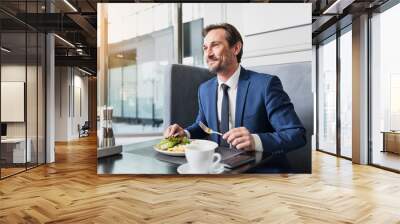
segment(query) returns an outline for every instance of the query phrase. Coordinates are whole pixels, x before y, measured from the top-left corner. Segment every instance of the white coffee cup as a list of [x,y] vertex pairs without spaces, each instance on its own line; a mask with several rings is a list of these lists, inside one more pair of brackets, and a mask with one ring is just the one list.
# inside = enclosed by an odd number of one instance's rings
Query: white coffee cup
[[219,153],[215,153],[215,149],[218,145],[213,142],[198,140],[196,140],[190,144],[186,146],[185,154],[188,165],[191,173],[202,174],[206,174],[210,173],[214,170],[221,160],[221,156]]

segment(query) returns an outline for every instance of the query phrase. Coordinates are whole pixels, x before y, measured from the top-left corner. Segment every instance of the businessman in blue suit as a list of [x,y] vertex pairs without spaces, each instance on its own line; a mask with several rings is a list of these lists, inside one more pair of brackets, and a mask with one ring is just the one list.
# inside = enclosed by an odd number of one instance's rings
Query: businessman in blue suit
[[289,98],[283,89],[281,82],[278,77],[247,70],[240,66],[241,59],[243,52],[243,39],[235,27],[226,23],[207,26],[203,31],[204,39],[203,48],[204,56],[210,71],[218,75],[200,85],[198,93],[199,111],[195,122],[185,129],[176,124],[169,126],[164,133],[165,138],[174,135],[186,136],[197,139],[209,136],[198,126],[200,121],[212,129],[221,132],[223,136],[213,134],[208,137],[222,146],[232,145],[238,149],[249,151],[262,151],[268,154],[280,154],[306,145],[305,130],[299,119]]

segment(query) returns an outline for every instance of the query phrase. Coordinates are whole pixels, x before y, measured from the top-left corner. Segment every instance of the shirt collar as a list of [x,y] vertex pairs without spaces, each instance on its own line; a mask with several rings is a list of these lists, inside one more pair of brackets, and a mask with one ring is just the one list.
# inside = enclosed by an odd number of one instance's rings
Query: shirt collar
[[223,84],[223,83],[229,86],[230,89],[235,89],[237,88],[240,74],[241,68],[240,63],[238,67],[236,70],[230,78],[225,82],[224,82],[218,78],[218,85],[221,89],[221,84]]

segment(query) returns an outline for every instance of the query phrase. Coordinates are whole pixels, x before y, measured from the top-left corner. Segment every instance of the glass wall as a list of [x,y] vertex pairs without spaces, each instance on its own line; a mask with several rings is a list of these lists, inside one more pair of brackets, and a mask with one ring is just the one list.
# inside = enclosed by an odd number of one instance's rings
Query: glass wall
[[[175,62],[174,35],[174,15],[176,15],[176,4],[107,4],[108,22],[108,99],[108,105],[113,108],[113,123],[114,135],[119,136],[137,134],[160,134],[163,130],[163,104],[164,77],[167,71],[169,65]],[[139,21],[147,21],[145,24]],[[131,24],[137,24],[137,26],[131,26]]]
[[30,30],[27,34],[27,49],[28,55],[27,59],[26,82],[26,93],[27,91],[26,100],[27,128],[27,137],[28,143],[27,150],[31,152],[31,159],[27,164],[28,168],[37,165],[37,148],[38,144],[37,137],[37,116],[38,118],[37,109],[37,103],[38,94],[37,96],[38,87],[37,89],[38,73],[38,68],[37,64],[38,60],[38,47],[37,49],[38,41],[38,34]]
[[397,170],[400,170],[400,73],[400,64],[398,59],[400,50],[400,34],[398,31],[398,21],[400,21],[400,4],[398,4],[382,13],[373,15],[371,20],[372,46],[372,50],[371,98],[371,116],[372,126],[371,124],[372,150],[371,158],[373,164]]
[[[23,171],[36,166],[45,162],[45,76],[44,72],[45,58],[45,35],[39,31],[9,15],[0,12],[0,19],[8,22],[0,21],[0,39],[1,55],[0,59],[1,103],[0,107],[1,115],[0,173],[0,177],[3,178]],[[16,9],[20,16],[26,12],[33,13],[39,13],[43,11],[42,7],[43,1],[28,2],[24,1],[17,2],[5,1],[0,3],[0,7],[10,7]]]
[[26,162],[31,162],[31,151],[28,149],[30,144],[26,145],[26,125],[25,108],[26,86],[26,77],[27,71],[26,60],[27,56],[26,47],[26,32],[14,33],[2,33],[1,35],[2,56],[1,57],[1,104],[0,108],[1,112],[2,138],[0,146],[1,154],[2,168],[1,173],[2,177],[8,176],[22,171],[26,169]]
[[318,120],[318,149],[328,152],[336,154],[336,88],[336,36],[333,36],[323,43],[319,45],[318,50]]
[[351,25],[344,30],[343,30],[339,39],[340,43],[340,103],[340,143],[340,154],[345,157],[352,158],[352,38]]
[[38,89],[37,96],[38,103],[37,110],[37,124],[38,134],[37,136],[38,140],[37,160],[38,164],[44,164],[46,161],[46,142],[45,144],[46,138],[46,125],[46,102],[45,104],[46,96],[46,67],[45,69],[46,63],[46,36],[42,33],[38,33],[38,48],[37,81],[37,91]]

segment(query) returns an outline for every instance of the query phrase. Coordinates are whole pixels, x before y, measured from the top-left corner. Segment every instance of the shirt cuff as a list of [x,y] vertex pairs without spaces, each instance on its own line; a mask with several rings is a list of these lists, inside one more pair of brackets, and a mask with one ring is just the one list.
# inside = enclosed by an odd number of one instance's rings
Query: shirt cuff
[[255,144],[255,151],[257,151],[262,152],[263,150],[263,148],[261,140],[259,136],[260,135],[254,134],[252,134]]
[[184,131],[188,139],[190,139],[191,136],[189,131],[185,129],[184,130]]

